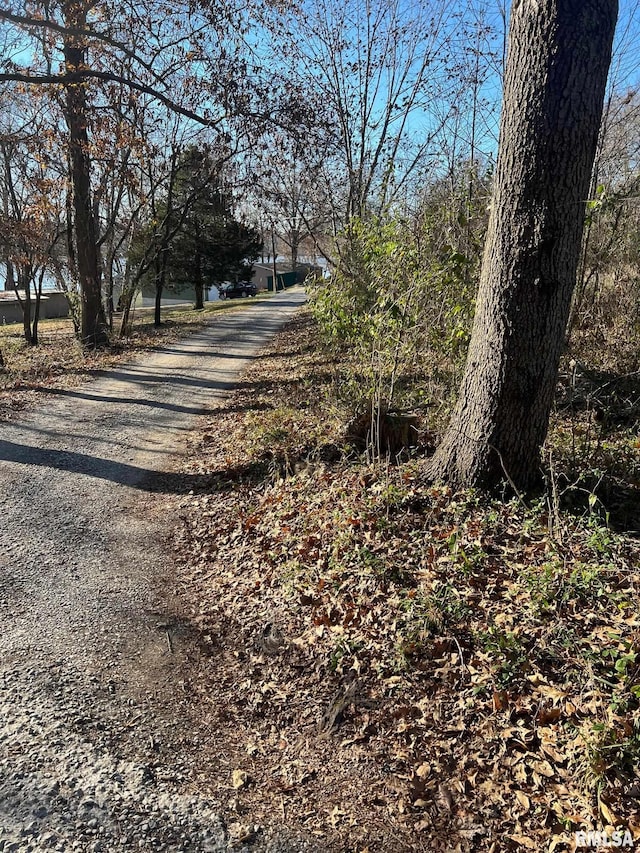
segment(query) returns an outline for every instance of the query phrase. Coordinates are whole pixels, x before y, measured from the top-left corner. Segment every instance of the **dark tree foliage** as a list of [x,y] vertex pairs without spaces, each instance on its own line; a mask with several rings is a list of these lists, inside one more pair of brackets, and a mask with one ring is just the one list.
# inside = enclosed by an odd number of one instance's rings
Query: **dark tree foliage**
[[168,247],[166,262],[168,286],[177,291],[192,285],[195,289],[197,309],[203,307],[204,290],[227,279],[238,280],[250,277],[253,263],[261,253],[262,243],[259,232],[233,217],[230,194],[224,188],[223,175],[211,152],[191,147],[183,155],[176,180],[171,218],[175,221],[175,232]]

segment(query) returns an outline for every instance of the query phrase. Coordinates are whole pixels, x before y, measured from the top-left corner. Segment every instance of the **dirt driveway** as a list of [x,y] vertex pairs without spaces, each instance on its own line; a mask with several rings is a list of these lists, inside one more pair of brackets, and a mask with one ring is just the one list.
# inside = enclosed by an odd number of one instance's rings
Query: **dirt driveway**
[[[206,330],[97,378],[89,384],[43,399],[40,408],[1,426],[0,453],[0,851],[224,851],[232,842],[215,804],[186,793],[199,735],[184,724],[194,642],[176,617],[168,562],[163,541],[172,521],[165,516],[167,497],[189,486],[173,469],[200,414],[219,402],[261,346],[293,313],[305,298],[299,290],[216,317]],[[285,838],[284,831],[254,836],[260,840],[249,849],[311,850],[302,839]]]

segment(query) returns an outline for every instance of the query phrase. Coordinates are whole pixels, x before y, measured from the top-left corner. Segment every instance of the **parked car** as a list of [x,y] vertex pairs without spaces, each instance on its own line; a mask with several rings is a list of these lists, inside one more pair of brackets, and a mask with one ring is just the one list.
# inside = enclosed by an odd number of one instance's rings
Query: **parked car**
[[255,284],[248,282],[240,282],[236,283],[226,283],[219,286],[219,295],[220,299],[256,296],[257,290]]

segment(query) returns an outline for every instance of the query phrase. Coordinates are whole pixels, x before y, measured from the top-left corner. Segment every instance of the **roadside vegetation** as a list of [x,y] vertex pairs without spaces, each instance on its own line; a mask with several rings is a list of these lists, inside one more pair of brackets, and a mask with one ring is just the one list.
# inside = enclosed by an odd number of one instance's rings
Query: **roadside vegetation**
[[[635,843],[640,839],[640,571],[640,445],[630,407],[638,376],[599,382],[599,375],[565,364],[545,456],[546,484],[535,496],[517,497],[507,488],[495,495],[430,485],[423,476],[424,458],[432,452],[433,432],[451,397],[446,371],[437,372],[438,350],[421,360],[421,387],[429,389],[429,406],[414,409],[414,438],[400,454],[378,453],[353,431],[353,393],[345,376],[359,377],[363,364],[350,347],[330,348],[308,310],[260,357],[228,405],[211,414],[195,441],[188,473],[209,484],[181,501],[182,522],[175,536],[178,581],[208,656],[194,691],[209,734],[201,782],[225,806],[232,836],[249,839],[259,824],[276,822],[307,831],[330,850],[574,850],[574,831],[630,831]],[[599,345],[598,356],[615,361],[623,353],[615,335]],[[585,354],[586,339],[579,333],[574,344]]]
[[505,474],[492,490],[460,488],[434,481],[429,462],[451,418],[471,336],[492,176],[475,165],[426,195],[416,214],[353,217],[337,243],[338,260],[331,280],[309,284],[310,307],[255,364],[231,401],[203,423],[187,473],[199,487],[181,503],[182,523],[176,533],[177,581],[208,656],[197,683],[189,685],[207,729],[207,756],[200,783],[222,804],[233,838],[250,840],[264,822],[305,829],[330,851],[577,850],[593,831],[635,844],[640,840],[640,453],[639,292],[636,217],[628,202],[636,184],[614,168],[608,190],[595,185],[546,441],[536,460],[537,474],[526,491]]

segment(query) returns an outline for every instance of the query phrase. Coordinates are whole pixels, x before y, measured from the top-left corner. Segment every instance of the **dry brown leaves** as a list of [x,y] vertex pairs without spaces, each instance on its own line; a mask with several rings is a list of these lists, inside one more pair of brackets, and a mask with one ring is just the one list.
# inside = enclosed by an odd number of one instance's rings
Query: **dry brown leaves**
[[[305,317],[282,334],[229,404],[210,418],[193,450],[189,474],[208,475],[210,487],[181,501],[182,525],[175,537],[179,585],[206,650],[198,680],[192,686],[199,726],[207,730],[201,780],[237,825],[280,824],[307,831],[331,850],[404,851],[573,850],[575,830],[623,827],[640,840],[639,759],[640,640],[638,550],[635,539],[611,533],[593,514],[562,515],[562,529],[550,534],[548,505],[484,500],[478,495],[428,487],[421,480],[419,460],[391,467],[335,458],[339,437],[329,401],[330,370],[313,348],[313,328]],[[279,411],[286,428],[277,431]]]

